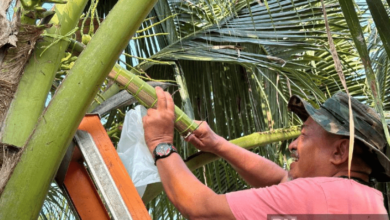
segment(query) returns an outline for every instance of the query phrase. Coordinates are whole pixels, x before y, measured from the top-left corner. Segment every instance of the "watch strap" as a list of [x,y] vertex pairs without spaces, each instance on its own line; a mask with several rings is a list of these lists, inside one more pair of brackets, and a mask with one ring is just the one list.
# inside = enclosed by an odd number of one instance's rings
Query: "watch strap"
[[[173,153],[177,153],[177,150],[172,144],[168,143],[161,143],[157,145],[154,150],[153,153],[155,164],[154,162],[155,166],[157,161],[158,160],[162,158],[165,158],[172,154]],[[163,155],[157,153],[158,147],[162,145],[164,145],[169,147],[169,152],[164,152],[164,154],[161,154]]]

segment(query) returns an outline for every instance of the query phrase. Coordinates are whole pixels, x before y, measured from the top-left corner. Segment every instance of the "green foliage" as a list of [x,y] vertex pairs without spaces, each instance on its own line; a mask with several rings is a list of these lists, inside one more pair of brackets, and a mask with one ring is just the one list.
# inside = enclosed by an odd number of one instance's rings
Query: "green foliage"
[[59,187],[55,182],[53,182],[48,192],[48,194],[45,202],[43,205],[42,209],[39,214],[39,218],[37,219],[44,220],[49,219],[49,220],[53,219],[59,220],[72,219],[76,219],[74,214],[70,206],[70,205],[62,191]]

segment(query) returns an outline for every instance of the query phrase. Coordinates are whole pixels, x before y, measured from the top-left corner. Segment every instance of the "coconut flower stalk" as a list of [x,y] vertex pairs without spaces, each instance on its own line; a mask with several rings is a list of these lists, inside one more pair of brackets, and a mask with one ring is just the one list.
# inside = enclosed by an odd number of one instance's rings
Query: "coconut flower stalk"
[[[155,108],[157,101],[157,96],[154,88],[148,84],[136,75],[122,68],[118,65],[116,65],[109,74],[109,77],[118,83],[122,85],[144,106],[148,108]],[[198,125],[183,112],[180,108],[175,105],[175,127],[182,136],[187,136],[196,129]]]

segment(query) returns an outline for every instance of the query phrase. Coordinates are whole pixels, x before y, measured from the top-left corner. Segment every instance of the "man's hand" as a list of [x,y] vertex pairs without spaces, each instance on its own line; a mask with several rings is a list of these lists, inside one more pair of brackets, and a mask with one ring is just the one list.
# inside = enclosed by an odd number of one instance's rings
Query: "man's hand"
[[173,143],[174,131],[174,121],[175,117],[174,110],[175,106],[173,100],[171,96],[168,92],[164,92],[162,88],[156,86],[156,92],[158,100],[156,109],[151,108],[147,110],[147,115],[143,117],[143,123],[145,138],[146,143],[151,153],[158,144],[163,143]]
[[201,123],[199,120],[195,122],[201,125],[185,140],[192,144],[198,149],[202,151],[209,152],[216,154],[218,153],[221,147],[222,147],[224,142],[228,142],[225,139],[214,133],[206,122]]

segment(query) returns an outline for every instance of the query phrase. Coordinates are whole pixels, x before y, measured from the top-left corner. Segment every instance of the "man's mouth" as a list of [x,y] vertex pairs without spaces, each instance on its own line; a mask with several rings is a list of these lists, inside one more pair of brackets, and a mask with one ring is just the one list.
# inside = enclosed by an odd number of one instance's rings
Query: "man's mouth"
[[294,162],[298,162],[299,158],[298,152],[296,150],[292,150],[291,153],[291,157],[293,161]]

